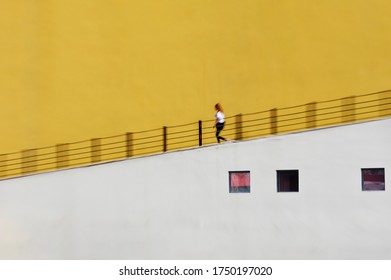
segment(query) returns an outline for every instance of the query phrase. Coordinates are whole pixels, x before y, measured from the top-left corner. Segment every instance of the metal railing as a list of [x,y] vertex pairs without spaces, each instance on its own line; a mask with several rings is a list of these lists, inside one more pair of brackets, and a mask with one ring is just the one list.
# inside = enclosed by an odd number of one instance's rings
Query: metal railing
[[[165,126],[161,128],[137,132],[129,132],[119,135],[92,139],[76,142],[58,144],[54,146],[24,150],[17,152],[0,155],[0,180],[48,171],[88,165],[153,154],[216,143],[215,132],[213,128],[214,119],[173,126]],[[272,135],[356,122],[360,121],[387,117],[391,116],[391,90],[374,93],[347,97],[339,99],[317,102],[313,102],[296,106],[281,108],[275,108],[259,112],[230,116],[226,118],[226,125],[222,133],[224,137],[237,140],[242,140]]]

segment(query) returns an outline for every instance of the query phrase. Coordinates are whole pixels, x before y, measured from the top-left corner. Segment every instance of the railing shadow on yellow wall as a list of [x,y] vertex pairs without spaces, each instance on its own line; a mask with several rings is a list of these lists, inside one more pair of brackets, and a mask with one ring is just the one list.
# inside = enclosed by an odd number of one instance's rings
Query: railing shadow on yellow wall
[[[213,128],[214,120],[201,120],[196,122],[174,126],[165,126],[161,128],[137,132],[129,132],[119,135],[98,138],[70,143],[64,143],[42,148],[23,150],[19,152],[4,154],[0,155],[0,179],[7,179],[54,170],[83,166],[160,153],[194,147],[208,145],[216,143],[215,132]],[[226,126],[224,130],[224,136],[230,139],[243,140],[298,131],[307,130],[387,117],[391,116],[391,90],[318,102],[314,102],[285,108],[273,108],[269,110],[226,117]]]

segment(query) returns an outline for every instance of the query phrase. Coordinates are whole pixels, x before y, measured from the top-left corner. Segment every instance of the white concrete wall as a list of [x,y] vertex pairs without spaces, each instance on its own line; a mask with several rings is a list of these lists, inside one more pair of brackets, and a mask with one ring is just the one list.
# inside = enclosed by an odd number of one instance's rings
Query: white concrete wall
[[[48,173],[0,182],[0,259],[7,259],[375,259],[391,259],[391,119],[235,143],[224,144],[95,166]],[[365,192],[361,191],[361,168],[385,167],[386,191]],[[276,187],[276,169],[299,169],[299,193],[278,193]],[[251,194],[229,194],[228,189],[228,171],[251,170]]]

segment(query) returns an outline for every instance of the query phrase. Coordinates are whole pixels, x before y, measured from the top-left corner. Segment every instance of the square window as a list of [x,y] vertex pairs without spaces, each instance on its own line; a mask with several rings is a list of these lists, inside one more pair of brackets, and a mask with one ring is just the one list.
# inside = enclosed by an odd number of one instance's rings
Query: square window
[[384,191],[385,189],[385,169],[383,168],[363,168],[362,171],[362,190],[365,191]]
[[298,192],[299,190],[299,171],[297,170],[281,170],[277,171],[277,191],[280,192]]
[[229,171],[229,192],[232,193],[250,193],[250,171]]

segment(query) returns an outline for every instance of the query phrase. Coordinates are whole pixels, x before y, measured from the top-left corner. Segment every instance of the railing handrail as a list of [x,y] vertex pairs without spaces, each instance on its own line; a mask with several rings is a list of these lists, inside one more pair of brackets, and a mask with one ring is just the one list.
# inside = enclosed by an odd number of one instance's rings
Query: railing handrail
[[[48,171],[112,161],[138,156],[153,154],[216,143],[215,132],[209,123],[215,121],[212,119],[171,126],[165,126],[158,128],[84,140],[25,150],[0,155],[0,180]],[[391,116],[391,89],[372,93],[314,102],[293,106],[271,109],[258,112],[232,115],[226,117],[227,123],[223,132],[224,136],[238,140],[257,138],[270,135],[342,124],[365,120]]]

